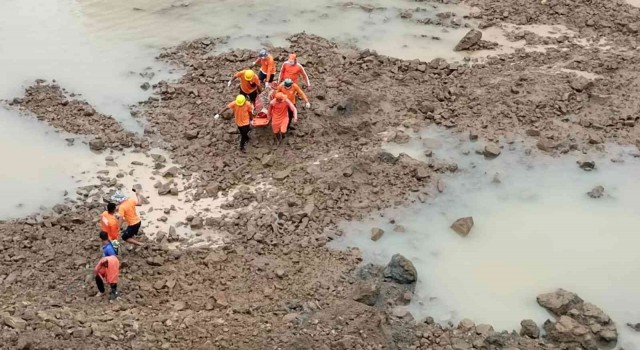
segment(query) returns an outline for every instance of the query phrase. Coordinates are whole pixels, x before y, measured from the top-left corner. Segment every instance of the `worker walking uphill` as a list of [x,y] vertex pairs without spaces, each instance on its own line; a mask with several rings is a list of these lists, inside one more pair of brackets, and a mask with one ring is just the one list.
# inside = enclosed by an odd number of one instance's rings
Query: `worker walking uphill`
[[301,64],[297,62],[297,54],[293,53],[289,55],[289,56],[287,61],[283,63],[281,68],[278,82],[281,83],[287,79],[291,79],[294,83],[298,84],[298,80],[300,75],[302,75],[305,84],[305,88],[311,90],[311,87],[308,76],[306,72]]
[[96,298],[105,295],[105,283],[109,285],[111,289],[110,298],[111,300],[115,300],[118,296],[117,287],[119,276],[119,259],[115,256],[107,256],[100,259],[100,260],[94,269],[96,285],[99,291],[96,295]]
[[258,76],[261,83],[265,84],[265,85],[274,81],[276,71],[276,67],[275,62],[273,56],[265,49],[261,49],[258,54],[258,57],[254,64],[256,65],[260,65],[260,70]]
[[240,151],[245,152],[245,146],[249,139],[249,134],[250,128],[251,118],[254,113],[254,108],[251,102],[247,101],[245,95],[237,95],[235,101],[230,103],[217,114],[220,115],[228,110],[232,110],[234,114],[236,124],[238,127],[241,136],[240,143]]
[[126,220],[127,226],[122,235],[122,239],[126,242],[138,246],[142,245],[139,241],[133,238],[139,233],[141,225],[141,220],[136,210],[136,206],[141,206],[142,202],[142,198],[139,192],[134,189],[133,190],[136,195],[137,196],[128,198],[119,192],[116,192],[111,199],[118,204],[119,219],[118,220],[119,227],[121,227],[124,220],[125,222]]
[[249,99],[254,104],[258,94],[262,92],[262,88],[260,84],[260,81],[253,71],[250,69],[246,70],[240,71],[234,74],[230,81],[228,83],[228,87],[236,78],[240,78],[240,93]]
[[[281,93],[287,96],[287,99],[291,102],[296,106],[298,95],[305,103],[305,107],[310,109],[310,104],[308,99],[306,95],[298,85],[291,80],[292,79],[286,78],[282,84],[280,84],[276,90],[276,93]],[[295,130],[291,125],[293,117],[293,111],[289,109],[289,115],[288,130]]]
[[289,101],[285,94],[281,93],[276,93],[274,98],[270,103],[268,111],[268,115],[271,119],[272,128],[274,135],[274,143],[278,146],[288,130],[289,118],[289,112],[292,112],[293,121],[297,123],[297,110],[293,103]]

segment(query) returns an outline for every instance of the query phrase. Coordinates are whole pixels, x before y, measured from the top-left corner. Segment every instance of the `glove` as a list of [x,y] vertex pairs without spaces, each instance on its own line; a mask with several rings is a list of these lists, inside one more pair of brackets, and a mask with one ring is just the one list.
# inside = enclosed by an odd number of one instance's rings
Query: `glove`
[[293,123],[297,124],[298,122],[298,118],[294,118],[293,121]]
[[312,91],[312,87],[310,85],[305,88],[307,91]]
[[308,101],[305,105],[305,108],[309,109],[310,107],[311,109],[311,106],[309,102]]
[[228,87],[232,86],[231,85],[231,80],[229,80],[227,84]]
[[215,114],[213,118],[216,120],[220,118],[220,114]]

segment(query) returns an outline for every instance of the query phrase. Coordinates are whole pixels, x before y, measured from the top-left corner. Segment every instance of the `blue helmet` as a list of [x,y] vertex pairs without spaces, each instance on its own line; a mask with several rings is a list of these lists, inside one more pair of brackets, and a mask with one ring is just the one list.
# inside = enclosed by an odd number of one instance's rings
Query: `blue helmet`
[[293,83],[292,79],[285,79],[283,83],[286,88],[290,88],[291,87]]
[[263,49],[259,51],[258,56],[259,58],[263,58],[267,56],[268,54],[267,50],[265,49]]

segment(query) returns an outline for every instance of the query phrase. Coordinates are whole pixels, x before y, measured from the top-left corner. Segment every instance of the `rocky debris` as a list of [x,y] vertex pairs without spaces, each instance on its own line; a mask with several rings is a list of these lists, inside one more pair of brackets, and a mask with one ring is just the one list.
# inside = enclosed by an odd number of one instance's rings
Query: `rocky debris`
[[388,278],[398,283],[403,284],[407,284],[414,283],[417,279],[417,272],[414,266],[411,261],[400,254],[394,254],[388,264],[384,270],[384,277]]
[[476,29],[472,29],[461,39],[459,43],[455,46],[454,51],[461,51],[468,50],[480,41],[482,37],[482,32]]
[[465,217],[457,219],[451,226],[451,230],[452,229],[457,233],[463,236],[467,236],[470,232],[473,226],[474,226],[474,222],[472,217]]
[[484,147],[484,149],[483,153],[486,158],[494,158],[498,157],[501,153],[500,149],[497,145],[493,144],[489,144]]
[[353,300],[373,307],[376,303],[380,292],[377,284],[372,282],[360,282],[356,287],[353,294]]
[[89,146],[91,150],[96,151],[101,151],[105,149],[105,142],[100,139],[94,139],[89,142]]
[[3,319],[3,323],[7,326],[18,331],[22,331],[26,329],[27,325],[27,322],[21,318],[13,316],[7,315],[5,315],[1,318]]
[[384,232],[385,231],[381,229],[376,227],[371,229],[371,240],[373,241],[377,241],[383,236]]
[[162,173],[162,177],[166,178],[170,178],[175,177],[177,176],[179,169],[175,166],[173,166],[169,168]]
[[581,159],[577,161],[578,166],[582,169],[586,171],[591,171],[595,169],[596,167],[595,161],[585,158],[586,159]]
[[640,332],[640,323],[633,324],[631,323],[627,323],[627,327],[628,326],[637,332]]
[[571,88],[578,92],[582,92],[586,90],[592,86],[593,82],[590,80],[586,78],[581,76],[577,76],[570,81],[570,84]]
[[551,140],[547,139],[541,139],[536,143],[536,147],[541,150],[545,152],[552,152],[557,146],[557,144]]
[[528,319],[526,320],[521,321],[521,326],[520,335],[535,339],[539,338],[540,336],[540,330],[538,326],[533,320]]
[[591,198],[597,199],[598,198],[602,197],[604,193],[604,187],[599,185],[599,186],[594,187],[591,191],[587,192],[587,195]]
[[596,306],[590,303],[583,301],[577,294],[561,289],[554,292],[542,294],[537,297],[538,303],[558,317],[557,321],[547,320],[543,326],[548,338],[559,343],[578,344],[587,349],[598,349],[597,343],[600,341],[608,343],[617,341],[617,330],[615,325],[608,315]]

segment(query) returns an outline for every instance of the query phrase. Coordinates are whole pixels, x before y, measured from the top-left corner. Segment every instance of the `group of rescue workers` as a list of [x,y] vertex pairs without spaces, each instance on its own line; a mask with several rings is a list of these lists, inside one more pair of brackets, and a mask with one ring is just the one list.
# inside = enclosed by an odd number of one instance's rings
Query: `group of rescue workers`
[[264,91],[268,98],[268,106],[264,106],[267,118],[270,122],[274,137],[274,143],[279,144],[285,136],[289,130],[294,130],[291,124],[298,122],[298,112],[296,105],[298,95],[305,103],[305,107],[310,108],[309,100],[298,84],[299,77],[302,76],[306,89],[310,91],[311,87],[308,76],[303,67],[298,61],[296,53],[291,53],[281,67],[277,82],[275,82],[276,66],[274,58],[266,49],[261,49],[254,65],[260,65],[260,70],[257,76],[252,69],[246,69],[235,73],[228,82],[229,87],[236,79],[240,79],[240,93],[236,96],[235,101],[231,102],[217,113],[216,117],[229,110],[233,112],[236,124],[240,133],[240,150],[244,153],[246,144],[249,140],[249,134],[254,116],[260,112],[255,107],[256,101]]
[[[266,90],[268,100],[267,117],[270,121],[274,136],[275,143],[279,144],[287,132],[292,129],[291,122],[296,123],[298,118],[296,104],[298,95],[305,103],[305,108],[311,108],[307,97],[298,84],[299,75],[303,77],[306,90],[311,90],[309,79],[302,65],[298,63],[296,54],[290,54],[287,61],[283,63],[276,85],[275,81],[276,69],[274,58],[266,49],[259,51],[255,65],[260,65],[260,70],[257,76],[251,68],[235,73],[229,82],[229,87],[235,79],[240,79],[240,94],[230,103],[217,114],[221,114],[228,110],[232,110],[241,136],[240,143],[240,150],[244,152],[246,144],[249,140],[252,119],[258,113],[254,109],[254,105],[259,94]],[[132,189],[136,197],[126,197],[118,191],[113,195],[104,212],[100,216],[100,231],[99,236],[102,242],[102,257],[94,268],[95,280],[98,289],[97,298],[106,294],[105,284],[111,286],[110,299],[114,301],[118,296],[117,286],[119,277],[120,262],[118,256],[120,249],[119,239],[136,246],[143,245],[134,238],[139,232],[141,224],[141,220],[135,208],[141,205],[143,200],[139,190]],[[121,233],[120,229],[126,221],[126,228]]]
[[[139,241],[134,238],[139,232],[141,224],[141,220],[135,208],[141,205],[143,200],[139,190],[133,189],[136,197],[127,197],[118,192],[111,197],[111,201],[107,205],[107,210],[100,215],[100,226],[101,230],[99,236],[102,242],[102,257],[94,268],[95,280],[98,289],[97,298],[106,294],[105,283],[111,287],[110,298],[112,301],[118,297],[117,284],[118,284],[120,263],[117,256],[120,250],[119,239],[136,246],[142,245]],[[120,229],[126,221],[126,227],[120,238]]]

